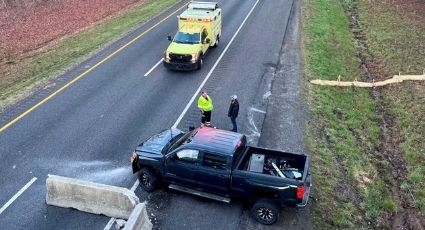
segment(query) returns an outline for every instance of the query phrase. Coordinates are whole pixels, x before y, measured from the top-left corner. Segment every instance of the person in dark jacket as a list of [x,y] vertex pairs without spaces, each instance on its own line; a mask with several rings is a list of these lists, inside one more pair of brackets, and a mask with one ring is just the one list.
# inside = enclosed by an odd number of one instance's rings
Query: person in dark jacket
[[233,128],[232,129],[233,132],[237,132],[237,126],[236,119],[238,115],[239,109],[239,105],[236,94],[231,96],[231,101],[230,106],[228,112],[228,117],[230,117],[232,124]]

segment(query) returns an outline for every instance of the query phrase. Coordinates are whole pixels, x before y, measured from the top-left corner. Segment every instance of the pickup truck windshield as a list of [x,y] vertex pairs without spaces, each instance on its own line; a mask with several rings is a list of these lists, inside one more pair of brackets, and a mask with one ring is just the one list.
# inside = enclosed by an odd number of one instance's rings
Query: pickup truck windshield
[[182,134],[175,137],[164,147],[162,153],[165,154],[172,151],[178,147],[185,143],[190,142],[191,138],[195,135],[197,131],[195,130],[190,132],[184,134],[184,135]]
[[179,32],[175,35],[174,40],[174,42],[178,43],[189,44],[195,44],[200,43],[200,33],[192,33],[194,34]]

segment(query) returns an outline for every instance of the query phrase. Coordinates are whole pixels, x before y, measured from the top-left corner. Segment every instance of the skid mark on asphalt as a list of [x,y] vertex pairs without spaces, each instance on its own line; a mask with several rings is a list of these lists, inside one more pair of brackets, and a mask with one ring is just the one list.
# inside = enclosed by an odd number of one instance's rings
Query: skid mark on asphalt
[[260,111],[263,113],[265,113],[265,112],[252,107],[248,109],[248,120],[249,124],[248,128],[250,132],[250,133],[247,137],[249,143],[252,143],[254,140],[259,138],[261,134],[257,127],[254,116],[256,115],[254,114]]
[[270,66],[266,68],[266,70],[262,76],[262,80],[257,90],[256,96],[258,95],[257,99],[254,101],[253,106],[250,107],[248,111],[247,118],[249,124],[248,126],[249,134],[246,135],[248,143],[252,145],[257,145],[261,135],[262,128],[266,114],[269,99],[272,94],[271,91],[272,84],[275,78],[276,74],[276,68]]

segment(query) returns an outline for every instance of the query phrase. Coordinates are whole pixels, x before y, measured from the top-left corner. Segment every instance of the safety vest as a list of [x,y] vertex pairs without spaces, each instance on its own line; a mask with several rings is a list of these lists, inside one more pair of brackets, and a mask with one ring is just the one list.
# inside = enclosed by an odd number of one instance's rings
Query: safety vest
[[213,104],[212,104],[213,102],[211,98],[212,97],[207,96],[208,100],[206,99],[202,96],[200,96],[198,100],[198,107],[202,109],[204,111],[212,111],[213,109]]

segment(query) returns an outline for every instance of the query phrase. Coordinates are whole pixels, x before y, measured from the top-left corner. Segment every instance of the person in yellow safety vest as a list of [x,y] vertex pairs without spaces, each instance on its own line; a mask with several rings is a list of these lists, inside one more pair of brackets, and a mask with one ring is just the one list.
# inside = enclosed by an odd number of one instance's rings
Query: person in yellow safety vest
[[211,113],[214,107],[213,106],[213,102],[212,98],[208,95],[206,90],[201,91],[201,95],[198,100],[198,107],[200,110],[202,115],[201,122],[202,124],[200,125],[211,126]]

